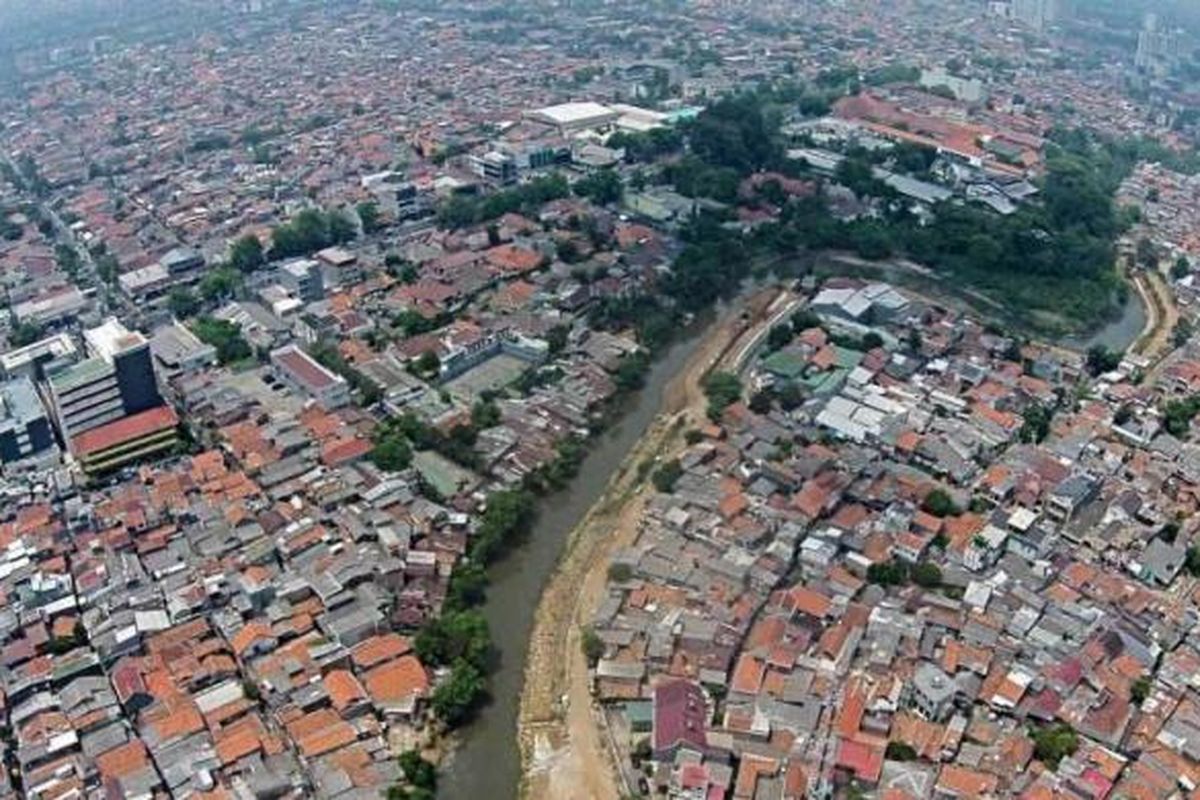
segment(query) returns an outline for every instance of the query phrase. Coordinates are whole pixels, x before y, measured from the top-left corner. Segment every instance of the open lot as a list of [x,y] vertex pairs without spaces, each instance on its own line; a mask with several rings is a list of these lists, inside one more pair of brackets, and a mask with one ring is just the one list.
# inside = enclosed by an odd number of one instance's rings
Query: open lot
[[529,366],[528,362],[514,356],[502,353],[472,368],[446,383],[444,388],[453,395],[469,402],[474,402],[484,393],[502,388],[518,378]]

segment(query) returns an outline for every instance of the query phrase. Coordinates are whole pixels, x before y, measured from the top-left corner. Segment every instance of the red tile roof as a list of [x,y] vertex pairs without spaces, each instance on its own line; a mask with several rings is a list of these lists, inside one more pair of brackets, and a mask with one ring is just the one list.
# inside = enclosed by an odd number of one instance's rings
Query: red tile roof
[[505,272],[527,272],[538,268],[542,261],[542,256],[538,253],[512,244],[497,246],[487,251],[486,256],[489,263]]
[[111,448],[116,445],[174,427],[180,423],[177,414],[171,406],[161,406],[129,416],[108,424],[84,432],[73,438],[72,449],[76,456],[82,457]]
[[318,391],[334,384],[337,378],[312,358],[297,348],[292,347],[282,349],[273,353],[273,358],[283,369],[287,370],[294,379],[313,391]]
[[699,686],[688,681],[672,681],[655,687],[653,699],[653,730],[654,750],[661,751],[682,744],[697,747],[703,751],[707,746],[706,727],[708,711],[705,696]]
[[428,675],[418,659],[407,655],[375,667],[365,674],[363,682],[367,693],[378,703],[383,704],[407,700],[415,696],[423,696],[428,692],[429,686]]
[[837,753],[837,763],[838,767],[852,771],[858,779],[873,784],[878,781],[882,771],[884,756],[883,748],[873,747],[863,742],[849,739],[841,739]]

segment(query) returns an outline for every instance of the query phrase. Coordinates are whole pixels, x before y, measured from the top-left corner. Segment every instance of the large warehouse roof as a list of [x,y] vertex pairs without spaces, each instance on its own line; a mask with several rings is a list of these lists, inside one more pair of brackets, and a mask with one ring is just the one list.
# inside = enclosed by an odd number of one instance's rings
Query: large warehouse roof
[[561,126],[572,126],[590,122],[594,120],[598,123],[615,120],[620,114],[605,106],[591,101],[574,102],[541,108],[529,113],[532,118],[551,124]]

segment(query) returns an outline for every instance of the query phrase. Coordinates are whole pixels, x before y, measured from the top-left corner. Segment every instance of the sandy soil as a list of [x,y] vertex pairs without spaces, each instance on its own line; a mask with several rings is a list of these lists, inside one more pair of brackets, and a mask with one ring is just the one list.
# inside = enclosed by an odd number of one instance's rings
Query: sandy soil
[[1179,319],[1179,312],[1169,285],[1160,272],[1142,273],[1135,278],[1135,286],[1140,294],[1148,311],[1146,327],[1133,347],[1133,351],[1151,359],[1159,358],[1173,349],[1171,338],[1175,327]]
[[604,495],[572,533],[565,556],[540,602],[531,641],[518,724],[523,770],[521,797],[563,800],[614,800],[626,792],[607,744],[601,714],[592,701],[587,666],[581,647],[582,629],[603,600],[610,555],[634,541],[642,511],[654,490],[637,479],[637,467],[647,459],[669,457],[682,447],[682,432],[703,419],[707,402],[702,389],[703,380],[714,368],[726,366],[726,360],[744,353],[749,343],[785,312],[794,299],[775,288],[762,291],[745,301],[743,314],[735,308],[714,325],[683,371],[667,385],[658,418],[613,476]]

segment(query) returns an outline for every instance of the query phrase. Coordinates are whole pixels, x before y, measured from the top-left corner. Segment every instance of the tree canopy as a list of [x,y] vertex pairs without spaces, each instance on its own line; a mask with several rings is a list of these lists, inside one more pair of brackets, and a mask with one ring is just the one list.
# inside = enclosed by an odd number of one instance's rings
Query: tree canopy
[[276,259],[306,256],[330,246],[348,242],[356,237],[356,227],[345,215],[337,211],[325,212],[315,209],[304,209],[289,222],[274,229],[272,235],[271,257]]
[[624,190],[624,186],[620,177],[613,169],[603,169],[581,179],[574,184],[573,189],[576,195],[586,197],[598,205],[606,205],[618,202],[621,198]]
[[248,234],[237,239],[231,248],[229,258],[229,265],[242,272],[252,272],[265,264],[265,255],[263,247],[260,241],[256,236]]
[[249,345],[243,337],[239,327],[234,323],[208,316],[199,316],[192,321],[191,326],[192,331],[199,339],[215,348],[218,362],[223,365],[250,358],[253,354]]
[[704,389],[708,402],[708,416],[713,419],[718,419],[727,407],[741,398],[742,386],[741,382],[736,375],[725,372],[714,372],[704,381]]
[[692,149],[705,163],[730,168],[742,173],[747,173],[766,168],[778,160],[782,153],[782,147],[775,134],[778,127],[778,120],[759,96],[748,92],[724,98],[704,110],[688,128],[686,132]]
[[459,228],[496,219],[509,212],[532,213],[549,201],[568,197],[571,191],[567,179],[558,173],[546,176],[539,176],[524,184],[478,198],[456,195],[440,207],[438,214],[439,222],[447,228]]

